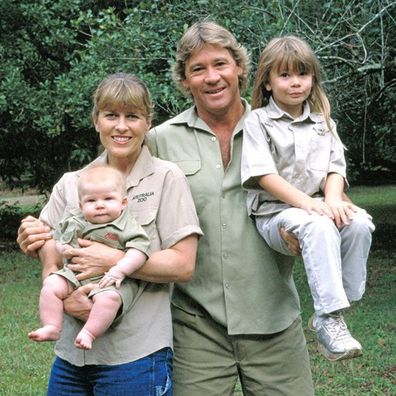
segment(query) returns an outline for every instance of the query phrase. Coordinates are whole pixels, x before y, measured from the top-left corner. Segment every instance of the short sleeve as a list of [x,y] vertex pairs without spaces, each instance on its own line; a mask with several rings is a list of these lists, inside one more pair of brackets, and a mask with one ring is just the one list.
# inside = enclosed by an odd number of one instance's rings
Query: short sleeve
[[241,176],[243,188],[258,188],[257,177],[262,176],[267,174],[278,173],[271,151],[271,139],[266,128],[265,121],[266,118],[264,113],[262,114],[257,111],[252,111],[246,118],[244,123],[241,168]]
[[55,185],[50,196],[49,200],[40,213],[40,219],[54,229],[58,227],[59,223],[64,216],[67,209],[73,209],[78,208],[77,186],[74,172],[70,173],[66,173]]
[[188,236],[194,234],[203,235],[199,226],[199,222],[190,189],[186,178],[180,169],[174,165],[166,174],[164,182],[160,205],[158,210],[157,219],[157,225],[162,247],[164,249],[168,248]]

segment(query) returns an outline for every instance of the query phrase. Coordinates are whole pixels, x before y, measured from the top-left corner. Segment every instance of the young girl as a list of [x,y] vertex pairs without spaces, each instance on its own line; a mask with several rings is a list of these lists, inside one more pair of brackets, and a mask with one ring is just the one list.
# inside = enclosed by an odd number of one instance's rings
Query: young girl
[[342,310],[349,307],[349,302],[361,299],[365,289],[367,260],[374,226],[369,215],[363,210],[344,200],[343,190],[346,185],[346,166],[343,146],[336,131],[336,125],[330,117],[330,105],[320,81],[320,69],[318,60],[307,43],[296,37],[288,36],[271,40],[261,55],[253,91],[252,104],[253,110],[245,120],[242,159],[242,184],[248,191],[248,211],[255,219],[258,230],[270,247],[286,255],[292,255],[277,231],[282,226],[298,238],[316,313],[310,319],[310,328],[316,331],[319,349],[328,360],[348,359],[362,354],[361,344],[351,336],[343,319]]

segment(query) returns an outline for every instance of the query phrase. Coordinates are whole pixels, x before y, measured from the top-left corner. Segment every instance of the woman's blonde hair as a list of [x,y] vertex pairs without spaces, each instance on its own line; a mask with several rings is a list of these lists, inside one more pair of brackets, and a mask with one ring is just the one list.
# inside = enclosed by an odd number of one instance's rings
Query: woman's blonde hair
[[261,54],[254,83],[252,95],[252,109],[266,106],[272,93],[266,89],[266,85],[269,81],[271,70],[279,71],[282,70],[295,71],[308,73],[313,75],[313,82],[311,92],[307,100],[310,105],[312,111],[323,114],[325,122],[325,128],[331,132],[330,115],[331,110],[329,101],[325,92],[321,85],[321,80],[320,65],[318,60],[310,46],[303,40],[294,36],[285,36],[272,39],[265,48]]
[[153,114],[153,106],[150,93],[145,84],[137,77],[131,74],[125,73],[116,73],[108,76],[99,84],[93,95],[93,105],[92,116],[94,120],[97,118],[98,114],[101,110],[108,109],[114,107],[128,107],[132,108],[137,112],[141,114],[151,121]]
[[195,23],[187,30],[179,41],[176,53],[176,62],[173,68],[173,79],[178,88],[185,94],[190,96],[189,91],[183,86],[183,82],[186,78],[185,71],[186,64],[191,56],[195,51],[199,50],[206,44],[216,45],[229,50],[237,65],[243,70],[239,78],[239,87],[242,92],[246,87],[251,64],[248,52],[237,40],[233,34],[223,27],[209,20],[204,20]]

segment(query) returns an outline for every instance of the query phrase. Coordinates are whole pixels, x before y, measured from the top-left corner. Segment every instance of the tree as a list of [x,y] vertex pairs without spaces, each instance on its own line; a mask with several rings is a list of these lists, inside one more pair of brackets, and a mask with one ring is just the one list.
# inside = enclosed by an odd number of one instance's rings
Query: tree
[[259,54],[270,38],[283,34],[296,34],[306,39],[313,47],[322,63],[326,87],[333,106],[333,117],[338,120],[339,132],[348,149],[347,153],[352,179],[362,180],[368,170],[385,169],[395,171],[394,117],[395,95],[392,89],[395,85],[395,37],[391,33],[395,26],[394,14],[396,2],[387,0],[350,1],[344,0],[240,1],[234,0],[164,1],[160,0],[142,1],[20,0],[3,0],[0,6],[0,114],[1,118],[0,133],[3,145],[0,149],[0,175],[11,187],[22,178],[43,190],[49,189],[64,171],[78,168],[96,155],[98,142],[90,118],[92,92],[97,83],[108,73],[123,71],[135,73],[147,83],[155,103],[155,124],[188,107],[187,100],[179,94],[172,83],[171,68],[178,39],[191,23],[208,16],[230,29],[251,52],[254,73]]

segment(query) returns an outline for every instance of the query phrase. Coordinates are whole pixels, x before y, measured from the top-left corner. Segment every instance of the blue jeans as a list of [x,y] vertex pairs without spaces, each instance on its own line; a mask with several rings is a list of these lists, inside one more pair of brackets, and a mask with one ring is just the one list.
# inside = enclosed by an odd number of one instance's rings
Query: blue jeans
[[81,367],[75,366],[60,358],[56,357],[52,368],[47,391],[47,396],[161,396],[172,396],[173,392],[172,375],[172,360],[173,354],[171,348],[165,348],[136,361],[124,364],[114,365],[88,365]]

